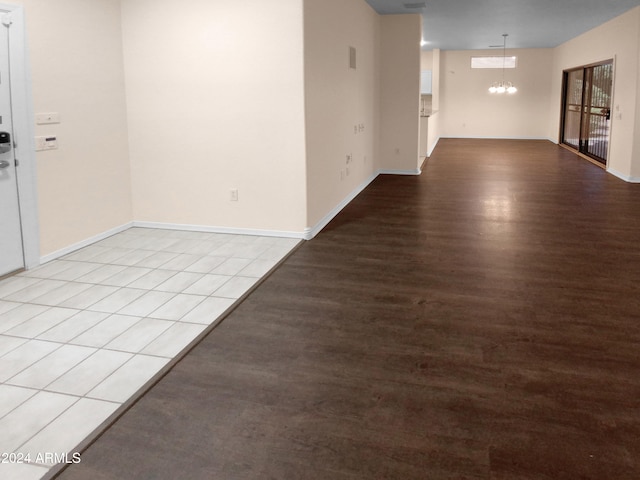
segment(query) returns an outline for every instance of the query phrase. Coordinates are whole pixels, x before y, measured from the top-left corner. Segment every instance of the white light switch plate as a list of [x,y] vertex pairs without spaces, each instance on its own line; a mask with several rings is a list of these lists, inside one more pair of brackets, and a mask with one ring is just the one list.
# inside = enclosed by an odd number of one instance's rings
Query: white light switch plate
[[58,147],[57,141],[57,137],[53,136],[35,136],[36,151],[40,151],[57,149]]
[[56,111],[51,113],[42,113],[36,114],[36,124],[40,125],[49,124],[55,124],[60,123],[60,115]]

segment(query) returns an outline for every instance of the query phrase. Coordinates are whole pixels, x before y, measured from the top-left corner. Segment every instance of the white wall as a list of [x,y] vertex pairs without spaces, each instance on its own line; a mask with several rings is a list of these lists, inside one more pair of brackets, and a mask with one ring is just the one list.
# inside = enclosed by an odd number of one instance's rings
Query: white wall
[[[559,136],[559,130],[562,95],[562,74],[563,70],[599,62],[605,60],[614,59],[614,76],[613,109],[611,119],[611,131],[608,169],[626,178],[640,176],[640,129],[638,125],[640,112],[640,6],[560,46],[555,49],[552,68],[553,84],[550,112],[547,122],[549,126],[549,135],[557,141]],[[615,117],[619,113],[621,118]]]
[[421,70],[432,70],[433,68],[433,50],[422,50],[420,53],[420,60]]
[[489,93],[488,88],[494,82],[502,79],[502,69],[471,69],[471,56],[489,56],[499,54],[494,50],[454,51],[441,51],[441,83],[439,104],[440,116],[440,133],[442,137],[519,138],[548,138],[549,103],[551,92],[550,74],[553,57],[553,49],[509,49],[506,54],[515,54],[517,58],[517,68],[505,70],[505,80],[513,82],[519,91],[512,95],[498,95]]
[[421,28],[421,16],[417,14],[407,15],[387,15],[382,17],[381,74],[381,118],[380,145],[381,167],[386,170],[402,172],[417,172],[420,166],[419,149],[420,70],[421,56],[420,52]]
[[[11,0],[25,6],[35,112],[60,112],[62,124],[36,127],[36,135],[57,135],[60,149],[37,153],[41,252],[45,256],[132,221],[299,232],[314,225],[379,169],[415,171],[418,154],[420,39],[419,15],[378,17],[362,0],[346,2],[335,0],[281,0],[267,6],[259,0],[187,0],[177,8],[166,0],[126,0],[92,0]],[[468,52],[433,52],[434,109],[440,112],[429,120],[430,144],[442,135],[558,139],[562,69],[615,57],[616,61],[615,102],[622,117],[613,121],[610,169],[627,178],[640,177],[640,11],[639,7],[553,50],[518,50],[519,68],[506,72],[521,90],[513,97],[492,98],[486,90],[499,71],[470,71]],[[351,71],[345,67],[348,45],[358,49],[358,70]],[[229,189],[238,188],[240,202],[230,202]],[[354,155],[348,177],[346,173],[346,153]],[[353,125],[365,125],[364,132],[353,133]]]
[[[280,0],[273,2],[258,0],[185,0],[179,4],[166,0],[128,0],[122,3],[123,32],[134,215],[135,221],[282,232],[302,232],[306,225],[306,204],[303,57],[303,0]],[[230,201],[230,189],[239,189],[239,202]]]
[[36,126],[36,135],[54,135],[58,137],[59,149],[37,153],[37,176],[41,255],[49,254],[131,221],[132,212],[120,19],[120,0],[58,0],[54,2],[42,0],[10,0],[15,4],[23,5],[25,9],[28,47],[30,52],[34,108],[36,112],[59,112],[61,124]]
[[636,182],[640,182],[640,32],[637,38],[639,38],[639,42],[636,79],[636,96],[635,117],[634,121],[635,125],[635,130],[632,137],[633,139],[633,148],[631,156],[631,166],[630,179]]
[[[341,0],[306,0],[304,14],[306,124],[307,156],[308,226],[312,228],[371,177],[379,169],[378,154],[379,114],[379,64],[380,18],[364,0],[345,2]],[[356,69],[349,67],[349,47],[356,48]],[[352,161],[347,162],[347,155],[352,155]]]
[[419,154],[421,159],[428,156],[430,152],[429,145],[429,132],[428,134],[430,120],[428,117],[424,116],[423,109],[428,110],[427,114],[431,115],[432,105],[432,94],[423,95],[423,88],[422,84],[425,71],[430,71],[432,75],[431,80],[433,84],[433,51],[429,50],[421,50],[420,55],[421,83],[420,129],[419,138]]
[[547,138],[558,143],[561,110],[563,70],[615,58],[615,73],[610,155],[607,169],[628,180],[640,181],[640,6],[554,49],[516,49],[508,50],[518,56],[518,69],[506,69],[506,79],[515,83],[519,90],[515,95],[493,96],[486,91],[491,82],[501,78],[501,70],[471,70],[470,55],[495,55],[495,50],[477,51],[441,51],[441,94],[439,100],[434,96],[434,109],[439,109],[440,133],[442,137],[519,138]]
[[[305,74],[307,145],[308,226],[313,231],[372,179],[380,170],[402,173],[419,171],[420,50],[421,22],[420,15],[401,15],[379,16],[362,0],[347,2],[340,0],[305,0]],[[357,69],[349,68],[349,47],[356,47]],[[349,154],[353,159],[347,162]]]
[[428,121],[427,150],[429,157],[437,145],[440,138],[440,117],[441,77],[441,53],[440,49],[433,49],[432,54],[432,114]]
[[432,63],[433,67],[432,82],[432,106],[433,110],[439,111],[440,107],[441,90],[442,82],[442,54],[440,49],[434,49],[432,53]]
[[[37,127],[37,134],[58,136],[60,149],[38,154],[38,179],[42,256],[47,256],[131,222],[302,234],[370,180],[381,169],[416,169],[420,16],[381,19],[365,2],[307,2],[308,35],[307,83],[304,78],[304,0],[282,0],[269,6],[258,0],[186,1],[179,8],[165,0],[96,0],[90,4],[79,0],[24,0],[31,53],[35,112],[60,112],[62,124]],[[402,151],[402,155],[380,156],[381,106],[384,100],[387,106],[383,118],[397,117],[385,134],[385,143]],[[358,68],[354,71],[345,68],[348,46],[357,47]],[[386,77],[387,92],[381,89],[382,58],[395,74]],[[239,202],[231,202],[230,189],[239,189]],[[340,66],[331,56],[339,45]],[[334,95],[329,103],[319,94]],[[346,154],[352,154],[353,161],[347,166]],[[314,13],[325,13],[324,23]],[[305,118],[305,85],[308,114]],[[402,109],[411,98],[409,111]]]

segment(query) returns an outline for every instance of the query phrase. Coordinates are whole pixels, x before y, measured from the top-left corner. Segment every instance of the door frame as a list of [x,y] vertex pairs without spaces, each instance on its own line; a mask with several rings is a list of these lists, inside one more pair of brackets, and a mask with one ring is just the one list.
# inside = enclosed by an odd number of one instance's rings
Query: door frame
[[[616,72],[617,74],[616,62],[617,56],[615,55],[607,59],[583,65],[579,65],[571,68],[564,68],[562,74],[562,78],[560,124],[559,134],[558,135],[559,145],[573,152],[592,163],[608,171],[610,162],[613,132],[614,128],[613,115],[615,100]],[[605,64],[612,63],[611,110],[611,121],[609,131],[609,139],[607,149],[607,156],[605,165],[591,156],[584,153],[570,145],[564,143],[565,115],[567,87],[566,77],[568,72],[581,69],[585,69]]]
[[18,162],[16,172],[18,187],[19,208],[21,220],[24,261],[26,269],[32,268],[40,264],[39,226],[38,221],[36,168],[34,115],[30,66],[27,48],[25,18],[23,6],[0,3],[0,28],[8,28],[4,26],[10,21],[9,35],[10,77],[12,109],[13,133],[15,144],[15,156]]

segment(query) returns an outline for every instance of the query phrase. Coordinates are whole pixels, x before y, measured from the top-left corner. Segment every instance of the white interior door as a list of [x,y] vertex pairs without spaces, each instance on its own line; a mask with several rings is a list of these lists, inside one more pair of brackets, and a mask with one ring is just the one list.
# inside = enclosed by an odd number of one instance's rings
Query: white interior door
[[24,267],[24,257],[18,193],[15,158],[13,144],[13,130],[11,104],[11,95],[9,69],[9,57],[8,28],[0,24],[0,276],[13,272]]

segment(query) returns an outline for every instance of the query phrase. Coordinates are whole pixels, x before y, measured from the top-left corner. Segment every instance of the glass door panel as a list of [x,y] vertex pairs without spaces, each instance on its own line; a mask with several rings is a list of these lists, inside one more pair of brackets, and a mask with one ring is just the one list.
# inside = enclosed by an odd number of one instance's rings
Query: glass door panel
[[564,99],[562,137],[562,142],[606,166],[609,144],[611,99],[613,71],[612,60],[601,64],[585,67],[564,72]]
[[578,150],[580,146],[581,118],[583,95],[583,83],[584,71],[581,69],[565,73],[565,85],[566,90],[565,97],[564,122],[563,137],[562,142]]
[[606,164],[609,142],[611,100],[612,78],[612,63],[595,66],[590,68],[590,89],[588,101],[586,105],[587,128],[586,143],[584,147],[584,152],[605,164]]

